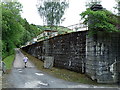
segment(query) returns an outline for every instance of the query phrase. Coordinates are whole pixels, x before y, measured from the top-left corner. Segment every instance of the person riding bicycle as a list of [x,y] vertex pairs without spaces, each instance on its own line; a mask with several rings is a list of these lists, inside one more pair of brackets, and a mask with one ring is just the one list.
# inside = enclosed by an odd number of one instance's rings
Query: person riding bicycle
[[27,57],[26,57],[24,57],[23,60],[25,64],[25,68],[28,66],[26,66],[28,59]]

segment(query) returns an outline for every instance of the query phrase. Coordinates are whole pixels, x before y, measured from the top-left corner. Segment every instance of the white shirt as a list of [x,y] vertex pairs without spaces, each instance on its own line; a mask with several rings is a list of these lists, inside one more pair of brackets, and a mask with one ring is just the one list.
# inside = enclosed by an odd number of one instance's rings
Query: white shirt
[[25,56],[23,59],[24,62],[27,62],[28,60],[27,56],[26,58]]

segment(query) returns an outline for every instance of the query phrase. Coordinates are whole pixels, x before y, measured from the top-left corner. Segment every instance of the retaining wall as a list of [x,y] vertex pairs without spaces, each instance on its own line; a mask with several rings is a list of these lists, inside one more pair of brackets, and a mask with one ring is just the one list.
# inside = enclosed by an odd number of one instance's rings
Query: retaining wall
[[30,54],[38,58],[39,59],[44,60],[46,56],[47,57],[53,57],[54,59],[54,66],[56,67],[63,68],[71,70],[78,72],[84,73],[85,69],[84,71],[84,63],[86,52],[86,31],[81,31],[83,32],[76,32],[68,34],[57,36],[53,38],[39,42],[32,45],[30,45],[22,49],[24,50]]
[[110,33],[100,32],[94,36],[89,38],[87,35],[86,44],[87,44],[86,47],[86,53],[87,51],[86,58],[86,72],[94,81],[96,78],[97,82],[102,83],[114,83],[119,81],[120,75],[119,77],[120,71],[120,33]]
[[76,32],[68,34],[57,36],[53,38],[36,43],[32,45],[27,46],[23,48],[22,49],[41,60],[44,60],[46,56],[47,57],[51,57],[54,58],[54,66],[57,67],[67,69],[78,72],[83,73],[84,73],[94,80],[97,80],[98,83],[118,83],[116,82],[120,81],[120,48],[119,50],[120,44],[120,33],[111,33],[99,32],[99,34],[97,34],[91,37],[88,36],[86,31],[79,31],[81,32]]

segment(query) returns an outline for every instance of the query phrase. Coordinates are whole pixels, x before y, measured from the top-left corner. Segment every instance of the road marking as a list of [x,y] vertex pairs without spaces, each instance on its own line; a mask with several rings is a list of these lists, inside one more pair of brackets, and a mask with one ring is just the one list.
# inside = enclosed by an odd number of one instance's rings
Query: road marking
[[48,86],[48,84],[46,83],[41,82],[43,81],[33,81],[31,82],[26,82],[24,88],[36,88],[41,85],[44,86]]
[[39,85],[48,86],[48,83],[44,83],[40,81],[37,83],[41,84]]
[[34,73],[39,76],[41,76],[45,74],[39,73]]
[[22,69],[18,69],[19,72],[22,72]]

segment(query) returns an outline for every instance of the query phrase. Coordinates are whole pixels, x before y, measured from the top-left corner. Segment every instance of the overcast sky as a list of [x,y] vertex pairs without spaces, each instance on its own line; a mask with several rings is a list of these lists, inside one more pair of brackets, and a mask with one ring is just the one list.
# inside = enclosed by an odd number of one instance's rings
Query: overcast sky
[[[70,25],[76,24],[80,22],[80,16],[79,14],[84,11],[85,11],[86,7],[85,6],[85,2],[87,1],[91,1],[89,0],[69,0],[69,7],[66,12],[63,18],[66,18],[64,22],[60,25],[65,26],[66,26],[66,27]],[[38,0],[18,0],[23,6],[23,13],[21,14],[24,19],[25,17],[30,24],[32,23],[38,25],[43,25],[43,24],[42,20],[38,13],[36,5]],[[113,7],[114,7],[116,3],[115,0],[100,0],[102,1],[101,5],[102,4],[104,8],[113,12],[114,11]]]

